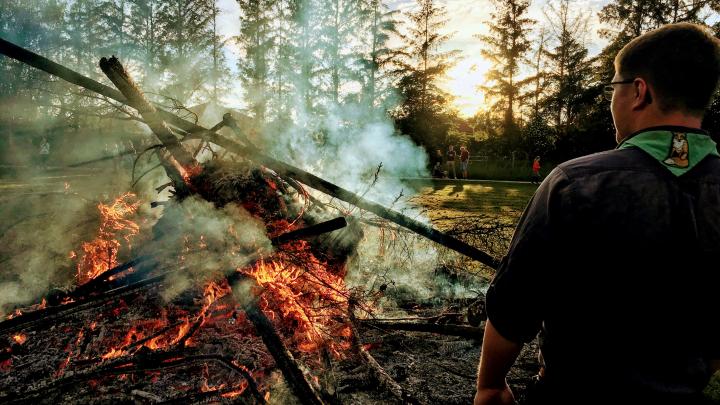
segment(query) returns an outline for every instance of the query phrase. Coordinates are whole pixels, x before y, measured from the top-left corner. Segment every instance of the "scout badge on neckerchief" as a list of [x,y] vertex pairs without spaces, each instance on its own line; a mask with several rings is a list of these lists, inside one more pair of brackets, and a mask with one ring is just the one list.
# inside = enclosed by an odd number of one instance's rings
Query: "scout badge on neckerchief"
[[716,144],[708,135],[700,133],[672,131],[668,130],[649,130],[630,137],[618,145],[617,149],[623,149],[631,147],[638,147],[654,158],[664,167],[676,176],[681,176],[687,172],[709,155],[720,156],[717,151]]

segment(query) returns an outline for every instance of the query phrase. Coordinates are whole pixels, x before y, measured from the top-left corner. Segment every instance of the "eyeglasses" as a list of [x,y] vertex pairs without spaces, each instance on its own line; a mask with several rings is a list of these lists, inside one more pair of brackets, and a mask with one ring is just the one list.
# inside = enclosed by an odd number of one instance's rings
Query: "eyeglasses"
[[608,84],[603,87],[603,96],[607,101],[611,101],[612,99],[613,94],[614,90],[614,84],[628,84],[633,83],[635,79],[627,79],[629,80],[617,81],[608,83]]

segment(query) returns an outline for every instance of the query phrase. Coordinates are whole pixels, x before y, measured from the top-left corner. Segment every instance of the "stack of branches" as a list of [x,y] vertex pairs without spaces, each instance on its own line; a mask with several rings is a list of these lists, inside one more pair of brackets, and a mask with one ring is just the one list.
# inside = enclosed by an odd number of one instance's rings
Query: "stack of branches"
[[[206,129],[152,106],[116,58],[102,59],[100,65],[103,71],[117,87],[121,93],[81,76],[39,56],[0,40],[0,51],[8,55],[71,81],[131,107],[138,111],[142,120],[151,128],[162,144],[162,165],[171,181],[176,201],[180,201],[192,195],[197,195],[220,206],[239,197],[246,202],[247,196],[232,191],[237,182],[221,165],[201,165],[183,145],[183,141],[200,138],[225,148],[236,156],[247,157],[259,166],[251,170],[252,176],[275,177],[280,180],[281,187],[294,189],[297,195],[308,196],[301,183],[371,212],[383,218],[494,268],[498,261],[492,256],[446,233],[441,232],[413,219],[375,203],[306,172],[264,155],[248,141],[233,118],[227,115],[214,128]],[[253,298],[244,303],[245,312],[254,325],[292,389],[303,403],[320,403],[322,399],[296,363],[270,322],[257,305]],[[226,125],[235,131],[240,143],[219,136],[215,131]],[[388,382],[388,389],[402,401],[408,401],[407,393]],[[369,353],[362,355],[369,367],[377,368]],[[213,176],[218,181],[208,181],[207,176]],[[242,273],[234,272],[231,277],[238,277]],[[298,219],[304,215],[302,209],[298,214]],[[273,215],[277,210],[267,210]],[[346,256],[348,252],[343,252],[340,257]]]

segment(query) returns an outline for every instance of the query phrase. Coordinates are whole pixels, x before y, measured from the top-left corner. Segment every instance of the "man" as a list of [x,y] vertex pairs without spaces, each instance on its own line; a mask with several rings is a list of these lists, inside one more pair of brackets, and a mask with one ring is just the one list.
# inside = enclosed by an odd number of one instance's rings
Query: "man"
[[463,179],[467,179],[468,177],[469,155],[469,150],[464,145],[459,149],[461,150],[460,157],[462,172]]
[[447,152],[447,162],[448,178],[450,177],[450,173],[452,172],[453,178],[457,180],[455,163],[456,157],[456,152],[453,145],[449,145],[449,148]]
[[720,291],[720,160],[714,143],[700,127],[702,116],[718,83],[720,72],[720,47],[717,40],[701,26],[684,23],[664,26],[632,40],[615,58],[615,74],[608,88],[618,148],[560,164],[542,183],[523,214],[512,241],[486,296],[488,316],[479,368],[475,404],[512,404],[515,400],[505,378],[523,346],[540,332],[540,375],[527,401],[534,404],[702,404],[701,392],[713,372],[720,367],[720,337],[717,296]]

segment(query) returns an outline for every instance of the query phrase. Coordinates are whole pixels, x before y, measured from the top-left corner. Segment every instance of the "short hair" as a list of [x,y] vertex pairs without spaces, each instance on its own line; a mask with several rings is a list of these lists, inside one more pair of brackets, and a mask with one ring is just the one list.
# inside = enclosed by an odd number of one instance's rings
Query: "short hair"
[[665,25],[635,38],[622,48],[615,58],[615,69],[622,78],[627,80],[637,77],[643,78],[654,90],[653,98],[663,112],[678,110],[695,115],[702,116],[709,105],[717,87],[720,75],[720,41],[706,28],[698,24],[686,23],[676,23]]

